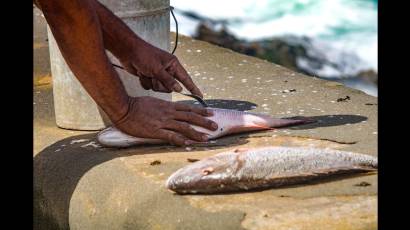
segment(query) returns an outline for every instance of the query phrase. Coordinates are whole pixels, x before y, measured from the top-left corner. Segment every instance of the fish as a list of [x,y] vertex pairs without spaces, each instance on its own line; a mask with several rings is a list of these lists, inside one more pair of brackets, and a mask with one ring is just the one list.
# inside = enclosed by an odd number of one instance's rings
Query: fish
[[358,153],[337,150],[306,147],[291,147],[269,146],[270,147],[250,148],[240,148],[220,153],[193,163],[182,168],[173,173],[166,181],[166,188],[179,194],[208,194],[232,192],[247,191],[257,189],[263,189],[274,188],[305,183],[320,179],[329,178],[335,175],[357,173],[372,172],[377,170],[377,157]]
[[[269,115],[234,110],[214,108],[210,108],[213,112],[213,116],[207,118],[217,123],[218,125],[218,130],[213,131],[193,125],[190,126],[198,131],[206,134],[209,140],[211,140],[227,135],[258,130],[264,130],[288,126],[305,124],[314,122],[313,120],[305,119],[293,119],[275,118]],[[162,144],[167,142],[163,140],[146,138],[135,137],[125,134],[113,126],[111,126],[98,133],[97,138],[98,142],[104,146],[109,147],[128,147],[136,145],[149,144]]]

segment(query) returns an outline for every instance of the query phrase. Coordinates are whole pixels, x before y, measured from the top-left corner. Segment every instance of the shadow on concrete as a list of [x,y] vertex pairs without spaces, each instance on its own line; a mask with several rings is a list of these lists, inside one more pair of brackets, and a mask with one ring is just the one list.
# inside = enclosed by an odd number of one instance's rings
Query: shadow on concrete
[[[214,99],[205,100],[205,102],[211,107],[216,108],[229,109],[243,111],[251,110],[256,109],[258,105],[254,103],[246,101],[234,100]],[[195,105],[200,106],[200,104],[194,100],[180,100],[182,101],[177,101],[179,102],[190,105]]]
[[368,118],[364,116],[354,115],[324,115],[320,116],[316,116],[306,117],[301,116],[289,117],[289,119],[306,119],[311,120],[316,122],[306,124],[304,125],[288,127],[288,129],[295,130],[301,130],[318,128],[323,127],[339,126],[349,124],[353,124],[362,122],[367,120]]
[[[123,149],[113,148],[99,148],[93,147],[92,142],[97,143],[95,134],[86,134],[72,137],[61,140],[49,146],[37,154],[33,159],[34,173],[34,229],[69,229],[69,215],[70,201],[78,183],[85,174],[94,167],[119,157],[148,154],[155,154],[186,151],[181,147],[177,147],[169,145],[146,145]],[[300,126],[286,127],[290,129],[309,129],[320,127],[343,125],[349,123],[357,123],[368,119],[362,116],[348,115],[329,115],[327,116],[317,116],[308,118],[322,122],[313,123]],[[231,147],[245,144],[248,142],[247,138],[251,132],[228,136],[209,143],[190,146],[194,150],[203,151],[207,150]],[[212,106],[223,108],[231,108],[247,110],[256,105],[249,102],[237,101],[226,103],[220,100],[215,101],[222,102]]]
[[[52,229],[69,229],[69,215],[70,201],[78,183],[85,174],[94,167],[119,157],[124,157],[136,155],[181,152],[186,150],[182,147],[167,145],[137,146],[137,147],[122,149],[114,148],[94,147],[88,143],[97,144],[96,135],[92,133],[70,137],[59,141],[47,147],[36,155],[33,160],[34,192],[33,206],[34,229],[39,229],[43,230]],[[246,144],[248,141],[236,135],[220,139],[217,142],[192,146],[192,149],[200,150],[224,148],[239,145]]]

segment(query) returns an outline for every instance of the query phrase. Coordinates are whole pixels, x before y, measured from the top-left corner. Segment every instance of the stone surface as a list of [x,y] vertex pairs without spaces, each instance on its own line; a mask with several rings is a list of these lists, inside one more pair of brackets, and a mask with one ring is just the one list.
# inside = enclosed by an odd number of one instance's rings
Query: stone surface
[[[167,177],[177,169],[189,163],[188,158],[199,159],[237,147],[253,147],[273,145],[326,147],[377,155],[377,98],[365,94],[359,91],[347,88],[339,84],[301,75],[279,66],[182,36],[176,54],[204,93],[207,101],[215,107],[249,110],[266,113],[280,117],[304,116],[316,119],[317,123],[285,129],[244,134],[226,137],[209,144],[194,146],[189,149],[166,145],[146,146],[124,149],[111,149],[97,146],[94,133],[57,129],[54,119],[51,84],[43,77],[43,84],[34,85],[34,217],[36,229],[94,229],[377,229],[377,174],[364,175],[306,185],[252,192],[220,195],[176,195],[163,187]],[[190,98],[174,95],[174,100],[194,104]],[[347,96],[351,99],[340,102],[336,101]],[[370,186],[359,186],[362,182],[368,182]],[[160,164],[150,165],[159,160]]]

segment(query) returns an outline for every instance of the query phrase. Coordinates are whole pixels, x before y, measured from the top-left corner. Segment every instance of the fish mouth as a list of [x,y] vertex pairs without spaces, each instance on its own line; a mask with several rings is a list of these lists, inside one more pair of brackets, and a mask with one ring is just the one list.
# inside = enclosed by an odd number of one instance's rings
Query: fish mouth
[[179,194],[184,194],[189,193],[196,188],[196,184],[195,181],[188,181],[184,182],[185,179],[180,177],[174,178],[175,177],[171,177],[167,180],[166,185],[167,189],[168,189],[175,192]]
[[210,192],[211,191],[215,191],[219,189],[217,188],[222,188],[225,186],[220,182],[212,180],[206,181],[208,180],[200,180],[200,181],[185,183],[167,183],[167,188],[172,191],[178,194],[205,194]]
[[173,192],[176,188],[177,190],[177,187],[175,183],[174,184],[174,179],[173,181],[171,177],[169,178],[168,179],[165,184],[166,188],[172,190]]
[[176,175],[171,177],[167,180],[166,184],[166,188],[178,194],[206,194],[211,193],[217,191],[222,191],[226,190],[229,185],[237,182],[235,180],[228,182],[223,179],[220,175],[202,175],[186,176]]
[[202,176],[197,173],[194,174],[190,173],[184,173],[185,169],[183,168],[177,171],[168,178],[166,182],[166,188],[167,188],[177,193],[182,192],[185,190],[189,190],[194,188],[198,181],[200,181]]

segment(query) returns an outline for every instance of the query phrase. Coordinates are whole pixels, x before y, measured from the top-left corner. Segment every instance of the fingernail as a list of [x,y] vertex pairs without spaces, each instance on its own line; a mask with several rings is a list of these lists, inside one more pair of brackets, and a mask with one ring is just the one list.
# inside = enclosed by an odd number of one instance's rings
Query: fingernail
[[203,141],[208,141],[208,136],[207,135],[203,135],[202,138]]
[[176,84],[173,86],[173,90],[178,92],[182,91],[182,87],[178,84]]
[[215,114],[214,113],[212,110],[207,110],[207,114],[211,116]]
[[212,123],[212,128],[217,129],[218,127],[219,126],[215,123]]

